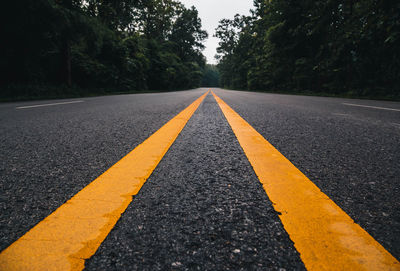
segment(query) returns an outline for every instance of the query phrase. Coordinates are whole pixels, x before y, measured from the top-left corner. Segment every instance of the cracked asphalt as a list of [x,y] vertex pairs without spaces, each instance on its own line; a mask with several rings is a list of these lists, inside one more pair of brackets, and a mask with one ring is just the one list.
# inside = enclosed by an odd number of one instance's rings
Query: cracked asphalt
[[[86,262],[86,270],[303,270],[304,266],[300,258],[234,135],[213,97],[208,95],[165,156],[93,257]],[[138,145],[207,90],[205,89],[178,92],[114,96],[79,99],[82,103],[16,110],[17,106],[31,105],[50,101],[0,104],[0,211],[0,250],[4,249]],[[395,258],[400,259],[400,204],[398,199],[400,175],[400,112],[347,105],[351,104],[400,109],[400,103],[244,92],[218,89],[214,92],[245,119],[325,193],[390,252]]]

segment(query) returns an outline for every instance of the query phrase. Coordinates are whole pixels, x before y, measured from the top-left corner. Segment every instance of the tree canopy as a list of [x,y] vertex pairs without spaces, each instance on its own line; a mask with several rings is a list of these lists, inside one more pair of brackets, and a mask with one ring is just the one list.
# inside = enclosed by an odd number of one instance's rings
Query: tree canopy
[[0,54],[0,86],[3,96],[41,95],[38,93],[32,93],[32,89],[39,92],[49,86],[54,86],[53,90],[59,86],[118,91],[137,90],[163,90],[192,88],[200,85],[206,61],[202,53],[203,42],[209,36],[202,28],[201,21],[195,8],[185,8],[179,1],[169,0],[17,0],[1,3],[2,40]]
[[219,67],[222,86],[238,89],[307,92],[307,91],[337,94],[349,93],[359,96],[384,97],[400,97],[400,4],[387,0],[353,0],[349,1],[337,0],[320,1],[268,0],[255,0],[251,16],[236,15],[233,19],[222,19],[214,35],[220,39],[218,51]]

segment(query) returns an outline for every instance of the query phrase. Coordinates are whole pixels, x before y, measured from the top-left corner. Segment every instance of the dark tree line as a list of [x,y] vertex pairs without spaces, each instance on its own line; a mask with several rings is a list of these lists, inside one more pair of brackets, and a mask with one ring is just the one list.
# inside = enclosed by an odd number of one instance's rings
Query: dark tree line
[[179,1],[169,0],[13,0],[0,3],[1,24],[0,31],[2,39],[0,50],[0,85],[2,96],[46,96],[71,89],[124,91],[131,90],[163,90],[193,88],[200,85],[205,67],[205,58],[202,53],[203,42],[208,36],[202,27],[196,8],[185,8]]
[[217,69],[216,65],[206,64],[203,74],[203,77],[201,85],[203,87],[218,87],[220,78],[218,68]]
[[351,94],[359,96],[400,98],[400,2],[387,0],[301,0],[255,0],[251,16],[236,15],[232,20],[227,19],[221,20],[215,34],[220,40],[218,52],[220,74],[222,86],[238,89],[304,92],[339,94]]

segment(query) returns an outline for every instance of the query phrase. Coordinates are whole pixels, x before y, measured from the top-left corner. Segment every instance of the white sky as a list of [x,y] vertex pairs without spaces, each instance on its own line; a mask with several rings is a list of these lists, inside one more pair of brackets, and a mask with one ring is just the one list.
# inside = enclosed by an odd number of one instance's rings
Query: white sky
[[207,62],[210,64],[214,64],[217,62],[214,58],[218,44],[218,39],[214,37],[215,29],[218,25],[219,20],[226,18],[232,19],[234,15],[238,13],[242,15],[248,15],[250,14],[249,10],[253,8],[253,0],[179,0],[187,7],[195,6],[199,12],[199,15],[202,21],[203,30],[204,29],[209,33],[209,37],[205,43],[206,48],[203,53],[207,58]]

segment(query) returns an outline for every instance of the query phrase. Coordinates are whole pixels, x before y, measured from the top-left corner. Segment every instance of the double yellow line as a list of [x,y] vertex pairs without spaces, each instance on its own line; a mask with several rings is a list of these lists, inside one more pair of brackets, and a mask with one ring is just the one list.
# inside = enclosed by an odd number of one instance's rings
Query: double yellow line
[[[121,160],[46,218],[0,254],[0,270],[83,270],[84,261],[92,256],[117,222],[132,200],[132,196],[136,195],[209,92],[199,98]],[[310,181],[253,128],[224,102],[213,93],[214,97],[219,105],[276,210],[281,213],[280,218],[285,228],[300,254],[307,269],[312,270],[400,270],[399,262]]]

